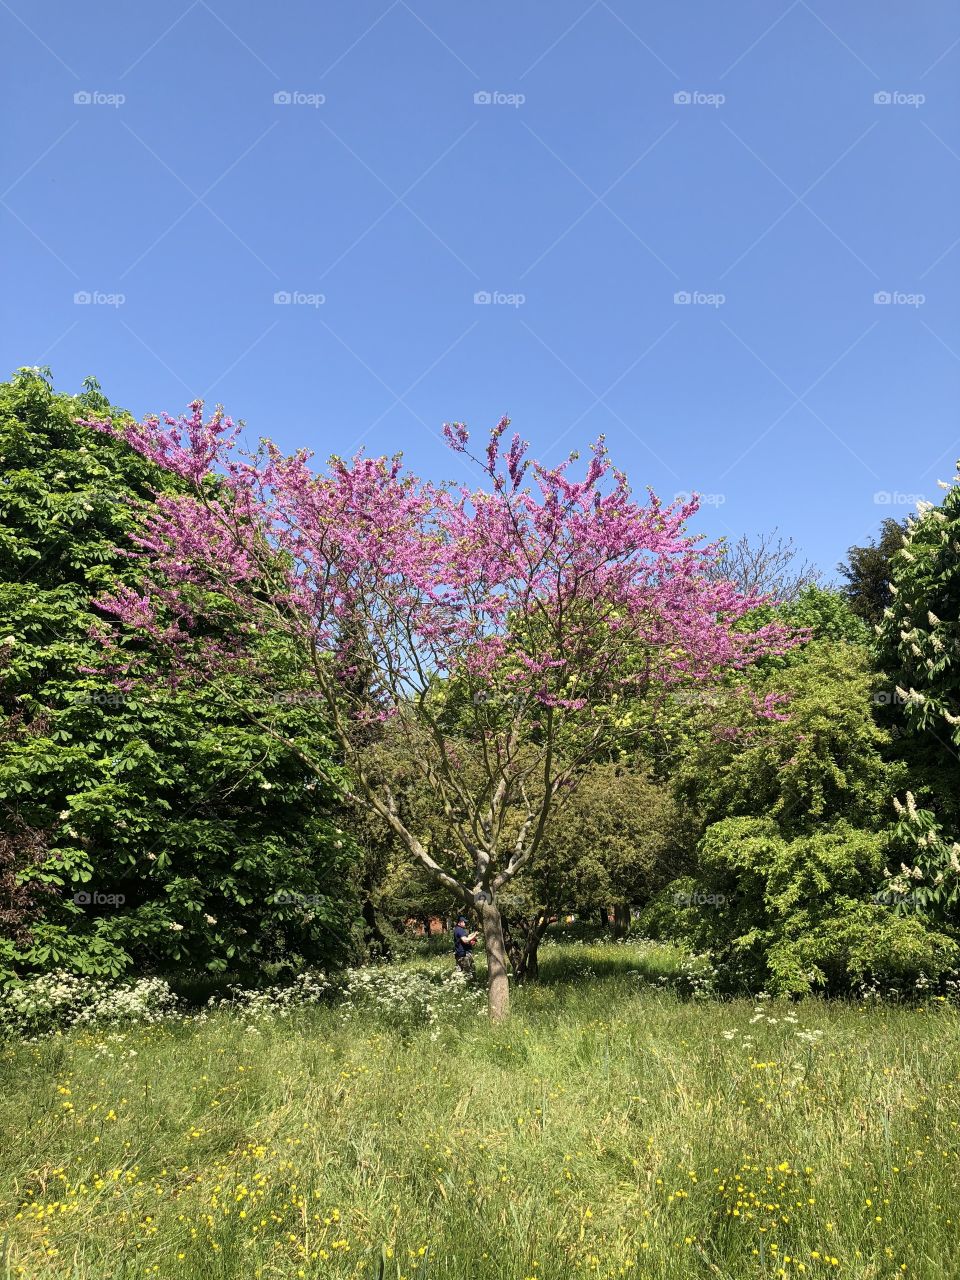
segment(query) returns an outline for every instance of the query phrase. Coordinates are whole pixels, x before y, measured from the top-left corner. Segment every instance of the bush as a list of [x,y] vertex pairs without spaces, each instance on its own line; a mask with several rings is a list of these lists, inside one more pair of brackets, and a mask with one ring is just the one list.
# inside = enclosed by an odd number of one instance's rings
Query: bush
[[651,938],[689,944],[693,942],[696,933],[695,912],[692,900],[697,895],[697,884],[693,877],[685,876],[672,881],[653,897],[633,918],[628,935],[631,939]]
[[485,993],[456,969],[439,973],[389,966],[348,969],[332,977],[316,969],[306,969],[289,982],[253,988],[228,986],[223,993],[211,995],[202,1009],[188,1007],[160,977],[126,981],[101,980],[59,971],[13,982],[0,990],[0,1036],[35,1037],[79,1027],[115,1028],[155,1023],[166,1018],[205,1020],[209,1013],[224,1011],[237,1013],[247,1024],[287,1016],[300,1009],[323,1004],[334,1006],[343,1022],[372,1018],[402,1031],[428,1028],[436,1039],[442,1021],[464,1011],[483,1011]]
[[957,962],[960,951],[954,941],[936,930],[919,914],[900,916],[876,898],[876,889],[882,884],[887,838],[840,822],[814,833],[786,839],[769,819],[732,818],[709,827],[699,848],[701,873],[697,888],[706,901],[683,918],[691,943],[711,951],[727,985],[761,988],[780,994],[803,994],[815,989],[838,995],[866,985],[892,986],[944,979]]
[[[343,778],[334,747],[284,647],[272,635],[238,635],[247,668],[199,687],[171,683],[169,669],[131,642],[120,662],[90,634],[103,620],[91,599],[123,585],[146,585],[125,551],[146,502],[179,482],[124,444],[81,425],[79,418],[121,416],[91,383],[81,396],[55,395],[43,371],[22,370],[11,382],[0,384],[0,832],[0,944],[0,978],[67,971],[99,980],[158,970],[175,975],[187,967],[218,975],[295,957],[324,966],[356,959],[350,927],[356,914],[355,849],[340,821]],[[314,767],[283,745],[294,738]]]

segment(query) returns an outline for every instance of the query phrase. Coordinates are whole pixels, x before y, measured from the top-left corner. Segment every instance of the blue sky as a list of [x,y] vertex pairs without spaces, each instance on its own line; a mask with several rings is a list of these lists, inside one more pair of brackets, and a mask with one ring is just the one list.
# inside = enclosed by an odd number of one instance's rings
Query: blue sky
[[938,492],[960,453],[960,227],[960,11],[942,0],[919,4],[677,0],[453,3],[448,0],[353,0],[349,3],[158,0],[149,5],[3,0],[6,131],[3,147],[3,368],[48,363],[65,391],[93,373],[113,400],[137,413],[179,410],[198,393],[290,448],[306,444],[321,454],[403,449],[412,466],[434,477],[463,475],[439,436],[443,420],[462,419],[481,435],[503,414],[551,462],[604,433],[619,465],[666,498],[696,488],[707,497],[696,528],[711,535],[780,529],[828,572],[849,546]]

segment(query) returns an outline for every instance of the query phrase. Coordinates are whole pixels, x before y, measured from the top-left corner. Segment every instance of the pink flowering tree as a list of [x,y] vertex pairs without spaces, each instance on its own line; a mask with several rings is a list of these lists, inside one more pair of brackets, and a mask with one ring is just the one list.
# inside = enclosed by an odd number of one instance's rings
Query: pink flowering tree
[[[477,469],[477,487],[432,484],[405,472],[399,459],[357,457],[313,470],[308,452],[285,456],[267,440],[252,454],[240,448],[237,426],[218,409],[208,418],[197,401],[184,418],[148,418],[139,424],[91,423],[182,478],[184,492],[160,496],[144,515],[135,553],[148,559],[150,589],[122,589],[99,603],[108,614],[173,655],[181,670],[215,680],[239,659],[227,639],[238,627],[280,633],[296,653],[354,778],[350,801],[379,815],[414,861],[457,899],[482,927],[487,960],[489,1012],[497,1020],[509,1011],[508,968],[498,899],[505,886],[538,854],[548,816],[618,733],[619,711],[633,698],[657,698],[720,678],[794,642],[778,623],[751,630],[738,623],[757,602],[709,572],[717,552],[687,535],[684,524],[697,509],[696,500],[664,505],[652,494],[640,505],[598,441],[581,480],[568,478],[573,459],[553,469],[530,460],[518,435],[503,448],[506,418],[492,431],[483,458],[472,457],[463,424],[444,427],[448,443]],[[450,847],[439,847],[402,815],[390,782],[370,765],[369,743],[385,724],[405,737],[421,783],[447,820]],[[457,690],[459,712],[454,724],[449,714],[449,690]]]

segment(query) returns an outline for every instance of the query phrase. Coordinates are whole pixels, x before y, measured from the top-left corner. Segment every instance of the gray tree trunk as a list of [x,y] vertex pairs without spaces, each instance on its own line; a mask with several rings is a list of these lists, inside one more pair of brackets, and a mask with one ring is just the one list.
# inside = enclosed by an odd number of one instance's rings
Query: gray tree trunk
[[494,902],[486,902],[481,909],[481,914],[485,946],[487,969],[488,1012],[491,1022],[503,1021],[509,1014],[510,997],[509,989],[507,955],[500,912]]

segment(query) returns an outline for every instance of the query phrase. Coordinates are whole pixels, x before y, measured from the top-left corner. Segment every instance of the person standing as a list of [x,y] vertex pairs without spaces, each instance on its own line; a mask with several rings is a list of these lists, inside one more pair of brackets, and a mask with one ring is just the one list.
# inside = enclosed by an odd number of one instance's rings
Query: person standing
[[472,953],[478,936],[476,932],[468,932],[466,917],[459,914],[453,932],[454,953],[457,967],[469,977],[473,975],[474,958]]

